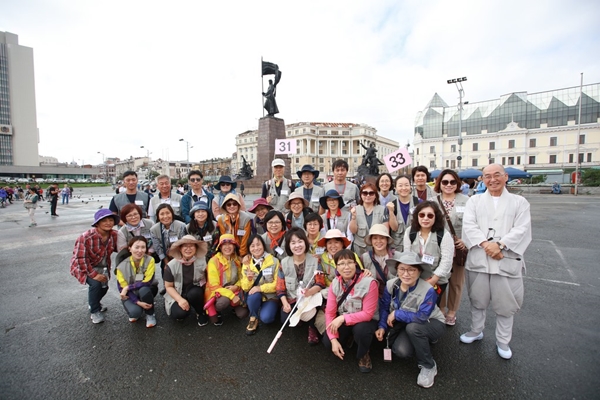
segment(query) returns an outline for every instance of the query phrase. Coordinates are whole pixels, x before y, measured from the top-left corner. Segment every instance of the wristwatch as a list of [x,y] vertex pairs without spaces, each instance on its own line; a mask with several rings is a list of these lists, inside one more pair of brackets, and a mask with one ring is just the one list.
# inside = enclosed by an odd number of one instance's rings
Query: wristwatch
[[505,250],[506,248],[506,247],[503,243],[499,242],[498,241],[498,246],[500,250]]

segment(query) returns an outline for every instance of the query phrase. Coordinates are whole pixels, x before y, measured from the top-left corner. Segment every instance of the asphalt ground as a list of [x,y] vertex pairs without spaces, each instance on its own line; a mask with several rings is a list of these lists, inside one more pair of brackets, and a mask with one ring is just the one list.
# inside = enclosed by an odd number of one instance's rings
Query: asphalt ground
[[432,348],[439,371],[433,387],[426,390],[415,385],[419,370],[414,359],[383,362],[381,343],[372,346],[373,371],[369,374],[359,373],[354,348],[347,351],[343,362],[320,346],[307,345],[307,327],[286,328],[271,355],[266,352],[281,325],[261,326],[255,336],[247,337],[244,333],[247,321],[238,321],[234,315],[225,315],[223,327],[199,327],[192,318],[180,323],[167,319],[161,295],[156,300],[158,326],[147,330],[143,320],[130,324],[119,300],[114,277],[103,303],[109,308],[104,324],[91,324],[87,308],[87,289],[69,274],[69,262],[76,237],[90,227],[94,213],[100,206],[107,207],[112,193],[107,189],[77,189],[69,206],[58,206],[58,218],[49,217],[49,202],[37,211],[38,228],[28,228],[29,219],[20,202],[0,210],[0,335],[0,399],[213,398],[419,398],[470,399],[492,398],[561,399],[596,399],[600,397],[600,344],[599,321],[600,198],[587,196],[530,195],[534,239],[525,256],[528,268],[525,284],[525,304],[515,319],[512,342],[513,358],[507,361],[496,355],[493,312],[489,311],[484,340],[470,345],[459,343],[459,335],[469,330],[469,303],[465,292],[455,325]]

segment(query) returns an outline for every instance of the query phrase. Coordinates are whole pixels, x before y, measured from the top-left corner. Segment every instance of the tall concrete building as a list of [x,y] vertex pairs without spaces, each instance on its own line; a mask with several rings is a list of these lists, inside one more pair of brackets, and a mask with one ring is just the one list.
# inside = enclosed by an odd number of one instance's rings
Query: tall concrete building
[[0,165],[29,166],[39,166],[38,154],[39,132],[37,125],[35,87],[34,72],[33,49],[18,44],[18,36],[8,32],[0,32]]

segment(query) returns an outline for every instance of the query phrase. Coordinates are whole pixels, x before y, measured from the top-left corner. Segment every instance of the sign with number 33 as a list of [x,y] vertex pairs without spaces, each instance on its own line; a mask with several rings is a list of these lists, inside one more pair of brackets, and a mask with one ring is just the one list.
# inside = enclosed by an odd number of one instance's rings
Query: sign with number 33
[[398,150],[387,155],[383,157],[386,166],[389,172],[391,173],[411,164],[412,164],[412,160],[410,156],[407,148],[402,148]]

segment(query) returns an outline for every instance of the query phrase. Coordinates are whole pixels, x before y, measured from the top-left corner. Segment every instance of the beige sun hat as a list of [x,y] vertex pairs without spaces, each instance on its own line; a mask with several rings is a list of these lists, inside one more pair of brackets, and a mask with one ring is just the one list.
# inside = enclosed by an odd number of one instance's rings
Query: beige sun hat
[[303,196],[300,192],[301,191],[295,191],[290,194],[290,195],[284,206],[286,209],[290,209],[290,204],[293,200],[297,199],[301,199],[303,202],[303,206],[304,208],[309,207],[309,203]]
[[227,213],[227,211],[225,205],[229,200],[233,200],[238,203],[241,211],[241,205],[240,200],[237,194],[233,193],[228,193],[230,194],[227,194],[222,203],[221,207],[220,207],[223,212],[226,213]]
[[315,316],[317,312],[317,308],[322,305],[323,299],[321,292],[317,292],[317,293],[309,297],[304,297],[294,313],[290,318],[289,326],[293,327],[296,326],[299,322],[301,320],[306,322],[311,320]]
[[338,229],[331,229],[326,232],[325,236],[320,239],[317,244],[320,247],[326,247],[326,243],[328,239],[338,239],[342,240],[344,248],[347,248],[350,244],[350,240]]
[[190,235],[185,235],[179,240],[172,244],[168,252],[168,255],[173,258],[178,259],[182,258],[180,247],[185,244],[196,244],[196,258],[204,257],[207,253],[207,243],[203,241],[197,240],[194,236]]
[[365,238],[365,242],[368,246],[372,246],[371,236],[376,235],[387,237],[387,239],[388,245],[392,243],[394,239],[390,236],[389,232],[389,228],[382,224],[375,224],[370,228],[369,233]]

